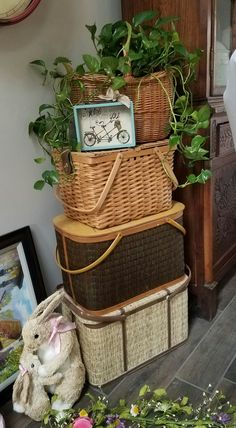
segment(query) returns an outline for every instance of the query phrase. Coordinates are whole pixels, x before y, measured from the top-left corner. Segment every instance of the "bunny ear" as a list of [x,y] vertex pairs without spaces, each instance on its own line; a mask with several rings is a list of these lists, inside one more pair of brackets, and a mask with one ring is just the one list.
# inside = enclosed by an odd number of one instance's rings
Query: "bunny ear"
[[17,378],[13,386],[13,390],[12,399],[13,402],[19,401],[20,397],[23,387],[23,378],[20,373]]
[[22,402],[24,405],[28,402],[30,398],[30,393],[29,395],[30,390],[30,386],[32,381],[30,374],[28,373],[29,372],[25,373],[23,377],[23,387],[21,393],[21,398]]
[[32,314],[31,313],[30,319],[33,319],[38,318],[39,323],[45,320],[60,304],[63,300],[64,296],[64,291],[65,290],[61,289],[51,295],[46,299],[40,303]]

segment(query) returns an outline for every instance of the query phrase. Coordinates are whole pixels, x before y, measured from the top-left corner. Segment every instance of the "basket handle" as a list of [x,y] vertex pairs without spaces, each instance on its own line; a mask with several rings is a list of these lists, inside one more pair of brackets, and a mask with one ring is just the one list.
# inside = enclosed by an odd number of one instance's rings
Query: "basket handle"
[[182,225],[171,218],[168,218],[166,222],[182,232],[184,236],[185,234],[186,236],[186,230]]
[[178,186],[178,181],[173,171],[165,157],[157,147],[153,149],[155,150],[154,151],[159,158],[160,161],[165,172],[168,177],[172,182],[173,187],[174,191]]
[[100,196],[96,204],[93,208],[87,210],[73,207],[69,204],[60,199],[58,187],[56,193],[56,198],[62,203],[70,209],[84,214],[90,214],[94,213],[100,209],[105,201],[108,194],[109,194],[110,190],[119,170],[123,157],[123,153],[118,153],[118,154],[114,163],[111,171],[106,183]]
[[[67,273],[72,275],[84,273],[96,267],[109,256],[116,247],[122,238],[122,237],[121,233],[118,233],[118,234],[114,240],[105,252],[96,260],[90,264],[82,268],[77,269],[73,270],[68,269],[62,266],[59,255],[58,248],[59,247],[56,247],[55,256],[55,260],[58,267],[63,271]],[[169,218],[166,222],[172,226],[179,230],[185,235],[186,231],[184,227],[173,219]]]
[[74,270],[67,269],[61,265],[60,259],[58,251],[58,246],[56,249],[55,260],[56,258],[56,263],[61,270],[65,272],[73,275],[83,273],[88,271],[96,267],[97,266],[109,256],[116,247],[122,238],[122,235],[119,233],[111,244],[105,252],[96,260],[83,268],[78,269]]

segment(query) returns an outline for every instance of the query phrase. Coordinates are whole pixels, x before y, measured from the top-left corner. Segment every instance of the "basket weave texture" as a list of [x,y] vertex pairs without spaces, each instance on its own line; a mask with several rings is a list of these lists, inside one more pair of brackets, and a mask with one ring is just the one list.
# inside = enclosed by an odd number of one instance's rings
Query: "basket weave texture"
[[[116,311],[110,312],[106,322],[106,316],[97,317],[97,321],[89,320],[89,314],[81,312],[76,305],[70,304],[69,307],[75,315],[75,319],[78,331],[83,360],[86,368],[89,382],[93,385],[102,385],[114,379],[154,357],[163,353],[176,346],[188,338],[188,298],[187,285],[190,279],[186,276],[183,280],[167,289],[159,291],[152,295],[141,299],[137,299],[132,303]],[[113,315],[115,320],[110,321]]]
[[[129,97],[134,102],[134,113],[136,137],[137,143],[141,143],[152,142],[166,138],[169,132],[170,108],[168,97],[172,102],[173,98],[173,80],[169,73],[164,71],[151,74],[152,75],[139,78],[131,76],[125,76],[126,86],[120,91]],[[75,78],[72,82],[71,99],[73,104],[97,102],[101,102],[101,99],[97,96],[105,93],[109,85],[107,76],[96,74],[92,75],[87,74],[79,78],[84,84],[84,90],[81,94],[80,86]]]
[[[175,216],[168,213],[163,213],[163,224],[158,225],[159,222],[155,215],[149,225],[145,218],[138,233],[132,233],[132,228],[127,223],[127,234],[121,240],[111,254],[101,263],[96,267],[85,272],[77,274],[72,274],[62,271],[64,287],[68,294],[78,303],[89,310],[102,310],[176,279],[184,275],[185,266],[184,261],[184,240],[183,233],[175,227],[165,222],[165,218],[174,217],[176,222],[182,225],[183,221],[183,204],[175,203],[177,207]],[[107,240],[106,234],[110,229],[106,229],[103,242],[94,242],[97,238],[91,234],[91,238],[84,242],[79,242],[81,235],[79,224],[75,225],[72,234],[68,233],[69,219],[63,229],[63,216],[58,216],[59,222],[54,218],[54,223],[61,265],[72,271],[89,265],[100,257],[107,249],[113,241],[118,232],[114,232],[114,237]],[[120,233],[125,234],[124,230]]]
[[[70,175],[64,174],[64,166],[59,151],[53,154],[56,168],[60,176],[60,183],[58,187],[58,195],[64,207],[65,215],[72,219],[82,222],[96,228],[101,229],[124,223],[169,209],[172,204],[172,182],[167,170],[173,170],[174,150],[169,149],[167,140],[161,143],[155,143],[128,150],[92,153],[71,152],[74,173]],[[99,205],[99,200],[106,192],[103,202]]]

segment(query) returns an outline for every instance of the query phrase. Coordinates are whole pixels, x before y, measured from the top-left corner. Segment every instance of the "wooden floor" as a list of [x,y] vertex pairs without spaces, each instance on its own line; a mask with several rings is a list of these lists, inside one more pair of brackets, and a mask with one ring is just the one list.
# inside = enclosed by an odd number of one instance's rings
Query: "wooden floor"
[[[165,355],[161,356],[143,367],[123,376],[100,389],[87,385],[77,407],[86,407],[87,399],[85,392],[89,391],[95,395],[105,394],[113,406],[121,398],[126,398],[130,404],[136,396],[140,386],[147,384],[151,387],[165,387],[170,397],[176,398],[180,395],[188,395],[194,405],[202,399],[202,395],[210,383],[216,389],[222,390],[233,404],[236,404],[236,269],[222,282],[223,286],[218,297],[218,309],[216,317],[210,322],[192,315],[190,321],[189,338],[183,345]],[[40,423],[36,423],[25,416],[14,413],[10,401],[0,407],[0,411],[4,416],[7,428],[32,428],[40,427]]]

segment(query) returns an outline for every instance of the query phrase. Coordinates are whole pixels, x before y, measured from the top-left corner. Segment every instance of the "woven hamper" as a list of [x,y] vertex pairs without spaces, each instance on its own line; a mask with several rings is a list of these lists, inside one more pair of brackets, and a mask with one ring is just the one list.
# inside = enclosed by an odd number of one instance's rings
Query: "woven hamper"
[[169,209],[172,204],[172,187],[176,187],[178,183],[173,173],[174,150],[169,149],[167,139],[162,142],[144,145],[133,149],[114,151],[81,153],[76,151],[71,153],[74,173],[65,175],[65,164],[67,169],[69,160],[63,155],[58,152],[53,153],[55,164],[60,176],[60,182],[57,193],[64,207],[65,216],[97,228],[102,229],[127,222]]
[[[160,71],[144,77],[134,77],[130,75],[125,77],[126,82],[126,86],[119,91],[127,96],[134,102],[134,115],[136,139],[137,143],[141,143],[152,142],[166,138],[169,132],[169,122],[171,114],[170,104],[173,100],[173,80],[171,74],[164,71]],[[99,95],[105,95],[107,89],[109,85],[107,76],[96,74],[87,74],[72,81],[71,90],[71,100],[73,104],[97,102],[101,102]],[[80,79],[84,85],[83,93],[78,83]]]
[[184,235],[185,231],[182,225],[184,205],[175,201],[172,209],[165,212],[101,231],[69,219],[63,215],[55,217],[53,221],[58,245],[57,262],[62,271],[64,286],[67,292],[77,303],[90,310],[104,310],[139,294],[182,277],[184,273]]
[[186,340],[188,336],[188,297],[187,286],[191,277],[186,274],[183,279],[170,287],[163,290],[156,290],[153,294],[136,298],[119,308],[104,315],[96,316],[75,304],[71,298],[67,295],[65,303],[74,314],[77,327],[83,360],[86,368],[88,380],[92,385],[103,385],[156,356],[166,352]]

